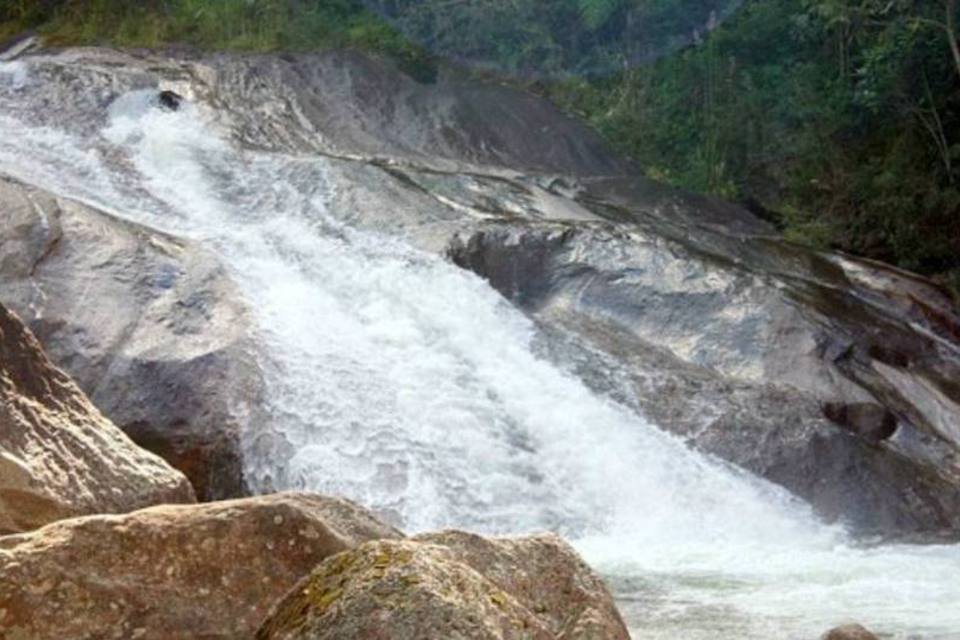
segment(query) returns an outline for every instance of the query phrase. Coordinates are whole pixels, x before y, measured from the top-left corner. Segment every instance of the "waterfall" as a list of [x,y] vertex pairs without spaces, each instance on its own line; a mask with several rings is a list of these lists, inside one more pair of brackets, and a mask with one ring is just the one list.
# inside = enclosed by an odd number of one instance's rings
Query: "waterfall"
[[[255,151],[238,146],[209,106],[187,103],[176,113],[157,109],[151,91],[128,92],[110,103],[104,123],[72,129],[30,122],[28,73],[23,64],[0,66],[0,172],[63,195],[83,200],[127,219],[194,240],[218,254],[253,310],[267,388],[266,424],[251,425],[245,434],[246,474],[254,488],[296,488],[348,496],[412,531],[456,526],[493,534],[553,530],[570,538],[614,583],[636,638],[809,638],[850,614],[903,638],[912,631],[928,638],[957,638],[960,621],[960,551],[950,546],[858,548],[838,529],[818,523],[807,507],[776,487],[695,452],[628,409],[587,389],[577,378],[548,361],[534,346],[537,327],[479,278],[391,236],[358,230],[331,204],[337,185],[323,157]],[[282,449],[260,445],[264,428],[290,445]]]

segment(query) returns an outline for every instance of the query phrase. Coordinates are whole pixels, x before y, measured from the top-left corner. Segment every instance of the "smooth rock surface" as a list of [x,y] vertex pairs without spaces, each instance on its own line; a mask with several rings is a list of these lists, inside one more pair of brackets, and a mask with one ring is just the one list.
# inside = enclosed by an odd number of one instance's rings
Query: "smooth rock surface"
[[348,501],[307,494],[275,494],[269,496],[190,506],[160,506],[121,516],[92,516],[62,521],[28,534],[0,537],[0,637],[16,640],[119,638],[166,639],[239,639],[252,637],[271,604],[323,559],[371,539],[401,537],[400,533]]
[[[258,640],[469,640],[613,640],[629,638],[606,593],[605,611],[583,609],[577,599],[584,591],[562,592],[577,578],[586,578],[591,588],[600,581],[588,570],[579,568],[577,577],[555,581],[556,564],[542,577],[528,575],[527,570],[540,564],[565,563],[572,552],[556,540],[539,539],[495,542],[484,543],[453,532],[437,535],[437,541],[449,541],[451,545],[433,544],[427,536],[419,541],[375,541],[326,560],[310,576],[302,581],[276,606],[258,632]],[[555,605],[565,600],[572,607],[565,611]],[[543,595],[543,603],[529,600]]]
[[[210,107],[222,128],[240,145],[273,151],[327,155],[330,214],[351,227],[397,237],[421,249],[442,254],[482,276],[537,321],[542,353],[574,372],[600,393],[609,395],[695,446],[781,485],[806,500],[826,519],[843,521],[857,532],[888,537],[960,537],[960,320],[957,304],[929,281],[887,266],[791,245],[744,209],[668,188],[630,174],[630,167],[605,150],[593,133],[527,93],[463,80],[443,69],[434,84],[419,83],[383,61],[356,53],[331,52],[309,56],[188,56],[134,55],[99,49],[76,49],[28,58],[38,104],[58,104],[75,114],[66,125],[79,134],[101,129],[111,100],[134,89],[168,90]],[[187,434],[208,415],[222,415],[192,393],[196,359],[179,357],[157,368],[196,401],[174,408]],[[257,412],[256,375],[224,375],[224,361],[241,362],[229,348],[213,349],[206,361],[214,379],[242,381],[245,412]],[[280,468],[296,448],[272,432],[257,443]],[[63,126],[57,109],[28,109],[32,124]],[[80,344],[64,347],[62,362],[84,385],[83,367],[69,365],[71,353],[85,353]],[[120,425],[138,424],[112,416],[111,392],[93,397]],[[184,309],[172,309],[167,319],[175,324]],[[25,309],[29,297],[13,295]]]
[[[621,210],[633,223],[497,222],[450,244],[452,260],[486,277],[498,290],[532,314],[544,329],[544,349],[599,391],[609,394],[700,448],[780,484],[811,503],[826,519],[843,521],[860,532],[892,536],[924,533],[954,537],[960,532],[960,442],[952,428],[960,367],[960,345],[948,333],[956,312],[942,292],[918,278],[842,256],[822,255],[792,246],[756,230],[738,233],[687,224],[680,215],[668,223],[668,200],[660,210]],[[925,321],[919,305],[903,306],[908,296],[941,311]],[[697,215],[682,198],[675,203],[687,217]],[[889,282],[898,277],[906,291],[890,291]],[[883,277],[886,289],[874,288]]]
[[213,499],[244,494],[239,429],[255,419],[262,383],[255,362],[248,312],[233,284],[214,257],[193,244],[14,181],[0,178],[0,295],[27,322],[57,364],[65,369],[103,412],[139,444],[160,455],[188,476],[201,499]]
[[53,366],[42,351],[38,342],[15,315],[0,304],[0,535],[27,531],[60,519],[90,513],[121,513],[160,503],[194,502],[193,491],[185,477],[154,455],[142,450],[97,411],[83,393],[64,373]]

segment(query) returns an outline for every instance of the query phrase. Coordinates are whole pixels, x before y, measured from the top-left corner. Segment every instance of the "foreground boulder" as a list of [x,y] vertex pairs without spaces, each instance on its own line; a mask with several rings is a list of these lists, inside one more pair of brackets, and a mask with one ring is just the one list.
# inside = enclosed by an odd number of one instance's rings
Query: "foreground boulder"
[[209,254],[190,243],[11,180],[0,178],[0,297],[23,318],[45,346],[52,360],[67,371],[105,414],[140,445],[158,454],[187,475],[201,500],[244,495],[239,430],[257,411],[261,377],[253,361],[247,310],[219,263]]
[[276,606],[257,634],[258,640],[421,640],[617,640],[629,637],[605,587],[568,546],[553,536],[491,541],[452,531],[408,541],[376,541],[328,559],[298,585]]
[[0,304],[0,535],[30,530],[59,519],[96,512],[111,513],[125,512],[160,503],[194,502],[193,491],[185,477],[156,456],[141,449],[98,412],[77,386],[48,360],[37,341],[15,315]]
[[416,536],[414,540],[443,546],[452,550],[460,561],[471,567],[509,594],[534,614],[550,632],[559,638],[626,638],[621,619],[605,584],[567,543],[556,535],[546,534],[512,538],[488,538],[460,531],[444,531]]
[[272,603],[321,560],[370,539],[400,537],[400,533],[348,501],[311,495],[280,494],[202,505],[156,507],[121,516],[94,516],[61,521],[29,534],[0,537],[0,638],[36,640],[70,638],[238,639],[251,637]]

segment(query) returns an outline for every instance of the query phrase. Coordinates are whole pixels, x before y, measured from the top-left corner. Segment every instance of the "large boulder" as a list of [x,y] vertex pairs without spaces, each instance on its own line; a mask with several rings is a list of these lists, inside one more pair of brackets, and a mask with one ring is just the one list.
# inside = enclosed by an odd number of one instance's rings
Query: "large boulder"
[[0,638],[37,640],[67,638],[241,639],[251,637],[272,603],[323,559],[371,539],[401,537],[400,533],[348,501],[311,495],[277,494],[269,496],[190,506],[160,506],[120,516],[91,516],[58,522],[31,533],[0,538]]
[[189,477],[201,500],[243,495],[240,431],[257,413],[262,382],[255,361],[248,311],[223,268],[213,256],[193,244],[9,179],[0,180],[0,295],[29,325],[56,364],[67,371],[103,413],[141,445],[163,457]]
[[0,535],[26,531],[63,518],[92,513],[121,513],[160,503],[194,502],[193,491],[185,477],[156,456],[141,449],[98,412],[77,386],[48,360],[37,341],[15,315],[0,304]]
[[511,540],[488,540],[458,532],[442,532],[414,540],[372,542],[326,560],[277,604],[257,634],[258,640],[451,640],[625,640],[629,637],[605,587],[567,545],[551,535]]
[[605,583],[563,539],[553,534],[542,534],[519,537],[491,538],[455,530],[416,535],[415,540],[452,549],[459,561],[470,566],[513,597],[526,608],[534,613],[547,629],[559,638],[602,638],[606,639],[627,638],[623,623]]

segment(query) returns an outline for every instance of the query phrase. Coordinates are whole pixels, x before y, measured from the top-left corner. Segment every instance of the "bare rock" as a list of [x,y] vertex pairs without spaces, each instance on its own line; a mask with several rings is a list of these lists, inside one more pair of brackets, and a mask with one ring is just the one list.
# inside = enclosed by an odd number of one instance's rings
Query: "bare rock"
[[194,502],[194,494],[186,478],[158,457],[139,448],[99,412],[70,378],[51,364],[36,339],[13,313],[0,304],[0,534],[16,533],[36,528],[59,519],[96,512],[119,513],[165,502]]
[[535,614],[550,632],[561,638],[624,640],[629,638],[611,595],[603,581],[582,559],[570,545],[553,533],[511,538],[487,538],[474,534],[452,530],[416,536],[415,540],[444,546],[454,551],[458,559],[475,569]]
[[489,540],[459,532],[442,532],[407,541],[372,542],[327,560],[277,604],[257,634],[258,640],[358,640],[368,638],[382,640],[561,640],[624,640],[629,637],[605,587],[567,545],[551,535],[509,540]]
[[158,454],[187,475],[201,500],[244,496],[240,431],[256,412],[262,384],[249,331],[248,310],[217,259],[190,243],[8,179],[0,179],[0,297],[25,320],[55,363],[67,371],[103,413],[142,446]]
[[312,568],[327,557],[374,538],[401,537],[400,533],[350,502],[310,494],[277,494],[269,496],[198,505],[156,507],[121,516],[92,516],[58,522],[31,533],[0,538],[0,637],[38,640],[59,638],[238,639],[251,637],[271,604]]
[[833,629],[827,632],[822,636],[821,640],[880,640],[877,636],[859,624],[848,624]]

